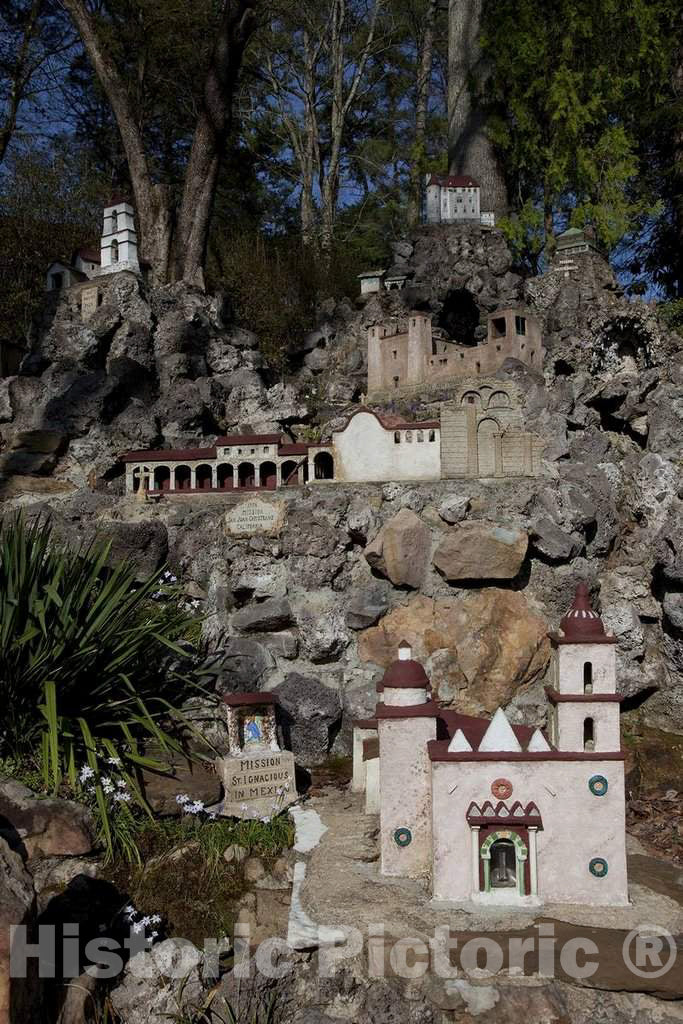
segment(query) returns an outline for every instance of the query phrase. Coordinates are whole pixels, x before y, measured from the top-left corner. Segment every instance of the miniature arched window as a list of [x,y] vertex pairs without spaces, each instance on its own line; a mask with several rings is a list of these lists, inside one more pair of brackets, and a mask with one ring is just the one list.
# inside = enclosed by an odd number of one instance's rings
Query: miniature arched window
[[114,239],[111,243],[110,249],[111,257],[111,263],[113,264],[119,262],[119,245],[118,240]]
[[189,466],[183,465],[175,466],[174,475],[174,489],[177,491],[191,489],[191,471]]
[[592,663],[588,661],[584,663],[583,670],[583,689],[585,694],[591,694],[593,691],[593,668]]
[[238,468],[238,487],[242,488],[253,487],[255,486],[255,470],[254,465],[248,462],[240,464]]
[[234,483],[233,465],[229,464],[220,464],[217,469],[217,480],[219,489],[224,490],[229,490],[233,489]]
[[413,439],[413,435],[412,431],[408,430],[406,433],[406,442],[408,443],[412,443]]
[[481,369],[481,365],[480,362],[476,362],[476,372],[479,373]]
[[436,434],[434,430],[430,430],[429,435],[429,442],[435,442],[436,438]]
[[166,491],[170,489],[170,469],[166,466],[159,466],[154,469],[153,480],[154,490],[162,491]]
[[401,438],[400,431],[395,431],[394,434],[394,443],[396,444],[400,444],[401,442]]
[[198,490],[208,490],[212,489],[212,467],[206,463],[197,467],[195,471],[195,488]]
[[275,489],[277,486],[277,472],[275,463],[268,461],[261,464],[259,468],[259,482],[260,486],[269,489]]
[[112,234],[118,230],[118,214],[116,210],[113,210],[111,214],[111,228]]
[[418,443],[422,443],[424,440],[424,435],[422,431],[417,431],[417,434],[416,439]]
[[585,751],[593,751],[595,748],[595,737],[594,720],[591,718],[585,718],[583,725],[583,745]]
[[319,479],[332,480],[334,477],[334,459],[330,452],[320,452],[315,455],[314,464],[315,479]]

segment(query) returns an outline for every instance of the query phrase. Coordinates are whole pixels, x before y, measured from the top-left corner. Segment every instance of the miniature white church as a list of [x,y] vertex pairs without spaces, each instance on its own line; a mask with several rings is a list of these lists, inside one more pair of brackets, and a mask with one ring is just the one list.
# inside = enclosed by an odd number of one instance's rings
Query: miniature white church
[[405,644],[385,673],[374,718],[354,723],[354,790],[366,790],[366,812],[379,813],[382,875],[430,878],[434,904],[536,906],[546,903],[622,906],[628,904],[625,835],[624,755],[621,749],[619,711],[621,698],[616,692],[615,641],[591,607],[587,587],[581,584],[553,642],[554,681],[546,690],[550,704],[548,731],[510,724],[501,708],[490,721],[443,709],[433,700],[428,676]]
[[101,236],[99,253],[86,248],[80,248],[74,251],[69,262],[59,260],[51,263],[47,269],[46,291],[58,291],[104,275],[126,271],[140,273],[133,207],[127,201],[118,201],[104,208],[103,215],[103,227]]

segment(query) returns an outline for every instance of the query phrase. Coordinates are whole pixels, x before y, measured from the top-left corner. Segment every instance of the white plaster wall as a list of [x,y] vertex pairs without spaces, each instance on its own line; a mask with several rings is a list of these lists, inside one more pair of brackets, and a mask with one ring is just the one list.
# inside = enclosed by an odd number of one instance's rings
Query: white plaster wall
[[[436,719],[421,717],[395,720],[380,719],[378,723],[380,746],[380,784],[381,872],[386,875],[412,877],[428,875],[431,869],[432,846],[431,829],[431,795],[430,764],[427,752],[427,742],[436,737]],[[399,848],[394,839],[394,831],[401,827],[409,828],[412,834],[412,842],[407,846]]]
[[[434,843],[433,894],[436,899],[461,901],[470,899],[472,891],[471,833],[465,815],[472,800],[481,803],[491,798],[491,783],[502,776],[513,784],[513,794],[507,804],[519,800],[525,805],[533,799],[542,815],[543,829],[537,833],[539,896],[547,902],[572,903],[595,905],[623,905],[628,902],[625,845],[624,764],[620,761],[602,761],[597,757],[594,761],[484,762],[434,762],[433,767],[433,827]],[[596,773],[608,779],[608,792],[602,797],[592,795],[587,782]],[[593,857],[604,857],[608,863],[608,874],[600,879],[590,873],[588,865]]]
[[407,706],[426,703],[428,699],[427,691],[424,687],[418,688],[393,688],[385,686],[383,692],[385,704],[397,706]]
[[441,219],[440,206],[440,196],[441,190],[438,185],[432,185],[427,187],[426,192],[426,217],[427,223],[439,223]]
[[363,792],[366,787],[366,774],[365,763],[363,760],[363,741],[377,735],[377,730],[361,728],[354,725],[352,746],[353,766],[351,788],[353,792]]
[[589,718],[593,718],[594,751],[615,752],[620,751],[620,705],[616,702],[596,702],[582,701],[575,703],[562,702],[557,705],[558,750],[579,752],[584,750],[584,721]]
[[436,480],[440,478],[440,452],[439,429],[435,433],[435,442],[428,442],[429,431],[424,431],[425,440],[420,443],[415,440],[417,431],[413,430],[413,443],[405,442],[405,431],[401,431],[403,439],[401,444],[394,444],[394,430],[385,430],[372,414],[361,412],[354,417],[344,431],[333,433],[333,441],[336,453],[336,476],[337,480],[358,481]]
[[366,770],[366,791],[365,814],[380,814],[380,758],[374,758],[365,762]]
[[592,665],[592,677],[593,693],[597,694],[612,693],[616,692],[616,644],[559,644],[556,654],[557,680],[555,687],[561,694],[584,694],[584,664],[589,661]]

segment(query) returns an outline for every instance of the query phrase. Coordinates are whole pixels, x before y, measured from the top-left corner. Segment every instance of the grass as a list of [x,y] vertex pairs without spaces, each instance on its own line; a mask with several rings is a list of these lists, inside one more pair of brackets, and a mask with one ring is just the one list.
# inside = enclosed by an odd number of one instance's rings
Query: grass
[[294,842],[294,825],[286,813],[267,822],[228,819],[200,820],[194,816],[143,823],[135,839],[143,861],[139,866],[119,857],[106,867],[103,877],[114,884],[141,913],[147,915],[158,914],[163,918],[163,935],[186,938],[201,948],[206,937],[221,938],[232,933],[237,913],[236,906],[246,887],[241,866],[225,862],[223,851],[232,844],[243,846],[253,855],[261,857],[267,867]]

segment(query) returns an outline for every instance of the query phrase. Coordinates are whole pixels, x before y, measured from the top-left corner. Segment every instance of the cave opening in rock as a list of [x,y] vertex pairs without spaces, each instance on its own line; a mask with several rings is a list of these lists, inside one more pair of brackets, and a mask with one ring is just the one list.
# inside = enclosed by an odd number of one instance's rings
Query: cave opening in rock
[[468,345],[475,345],[477,341],[475,334],[480,322],[480,314],[479,309],[472,293],[465,288],[450,290],[447,294],[437,320],[437,326],[445,330],[451,339],[461,344]]
[[629,321],[622,321],[610,325],[603,334],[602,343],[605,350],[611,350],[617,357],[620,363],[620,370],[636,372],[650,366],[651,362],[647,340],[636,324]]

